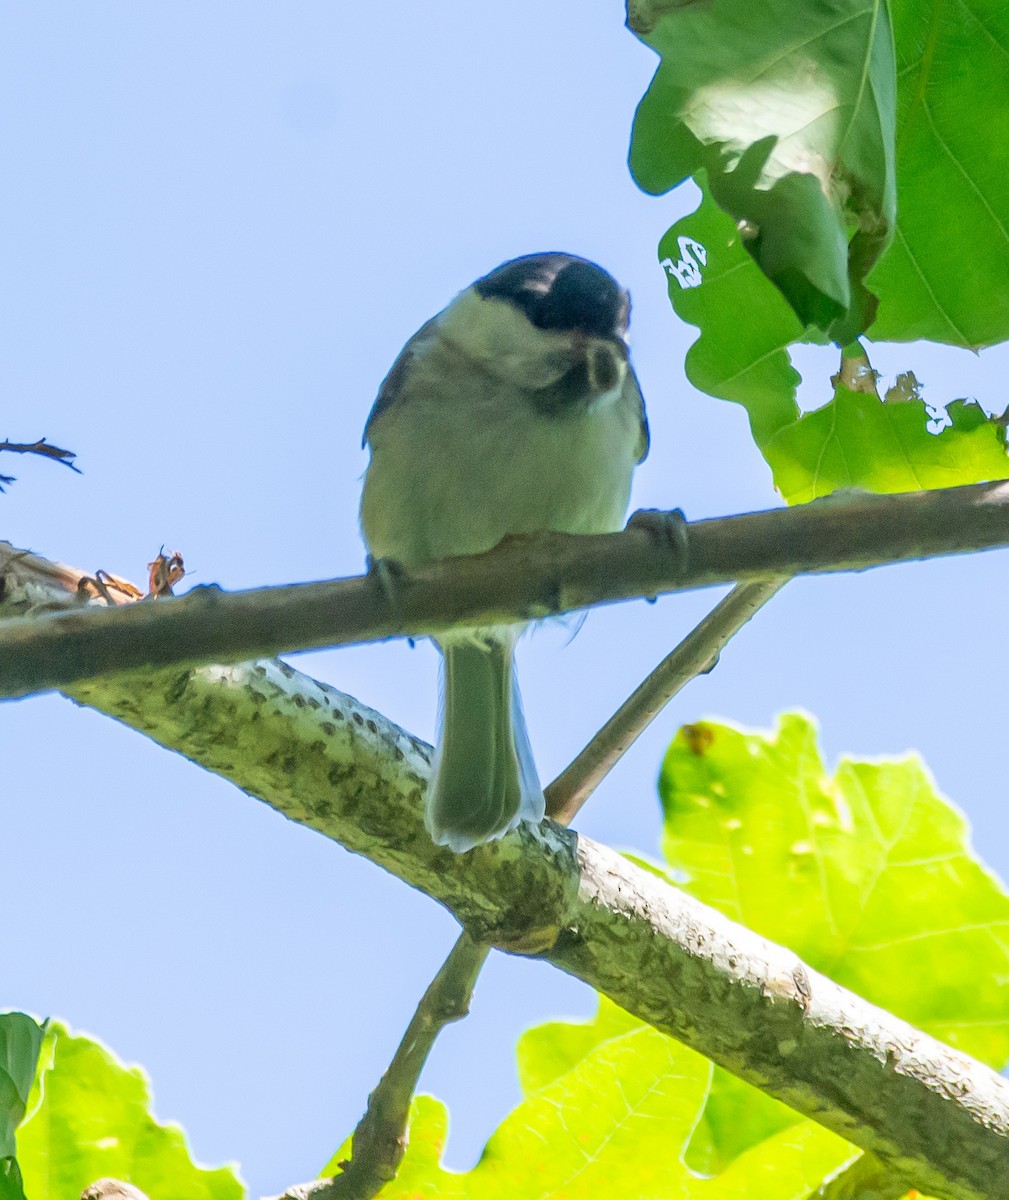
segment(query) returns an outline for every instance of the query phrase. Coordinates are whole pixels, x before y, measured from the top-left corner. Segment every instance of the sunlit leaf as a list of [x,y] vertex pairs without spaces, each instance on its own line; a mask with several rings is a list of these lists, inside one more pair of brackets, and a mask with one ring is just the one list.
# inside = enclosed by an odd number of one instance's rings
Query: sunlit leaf
[[193,1164],[181,1128],[158,1123],[152,1115],[149,1085],[140,1069],[123,1066],[104,1046],[84,1036],[72,1036],[59,1024],[50,1024],[46,1039],[52,1053],[40,1079],[39,1102],[17,1133],[18,1158],[29,1200],[61,1200],[78,1196],[88,1184],[105,1176],[133,1183],[152,1198],[169,1197],[173,1200],[240,1200],[245,1190],[231,1167],[209,1169]]
[[722,0],[720,4],[685,5],[674,0],[628,0],[628,25],[660,55],[661,63],[636,115],[630,162],[637,182],[647,191],[664,192],[704,167],[712,194],[724,210],[747,227],[746,247],[767,277],[780,289],[804,326],[815,325],[848,342],[872,322],[876,301],[864,286],[864,277],[888,244],[895,216],[895,94],[894,55],[886,0],[823,0],[815,4],[778,0],[758,6],[747,0]]
[[[687,1167],[705,1176],[715,1175],[737,1157],[760,1142],[801,1121],[799,1114],[715,1066],[707,1099],[691,1134],[683,1156]],[[598,1012],[592,1020],[583,1022],[551,1022],[532,1028],[521,1037],[518,1047],[519,1072],[524,1091],[528,1093],[546,1085],[563,1072],[570,1069],[600,1043],[641,1026],[641,1022],[600,995]]]
[[[1009,1055],[1009,988],[1000,985],[1009,951],[1009,896],[970,850],[964,818],[941,797],[917,758],[875,763],[844,761],[831,779],[817,750],[815,727],[806,717],[786,715],[774,735],[743,731],[727,724],[706,722],[685,727],[668,750],[660,783],[666,815],[664,847],[680,887],[778,942],[855,991],[997,1067]],[[686,1157],[695,1169],[716,1170],[771,1133],[799,1121],[797,1114],[716,1067],[707,1106]]]
[[[432,1098],[420,1097],[413,1106],[409,1147],[398,1178],[383,1190],[383,1200],[514,1200],[593,1200],[600,1196],[675,1196],[690,1200],[787,1200],[806,1200],[814,1189],[858,1154],[848,1143],[806,1120],[753,1147],[714,1178],[703,1178],[684,1164],[682,1154],[704,1105],[712,1067],[704,1058],[642,1024],[597,1042],[583,1054],[572,1051],[569,1031],[588,1028],[555,1024],[535,1032],[536,1050],[556,1066],[573,1059],[571,1066],[528,1095],[493,1134],[477,1166],[467,1173],[447,1172],[438,1165],[448,1129],[445,1108]],[[323,1173],[331,1173],[346,1154],[345,1147]],[[589,1032],[599,1033],[605,1028],[590,1023]],[[564,1044],[554,1048],[547,1043],[559,1037]]]
[[778,431],[763,447],[779,490],[789,503],[804,502],[840,488],[857,488],[879,492],[900,492],[945,487],[1009,477],[1009,463],[1002,431],[977,404],[958,400],[945,411],[948,424],[938,432],[931,432],[937,420],[921,399],[897,404],[882,403],[875,395],[851,392],[841,386],[830,403]]
[[1009,339],[1009,173],[1005,168],[1005,148],[1009,143],[1009,7],[1001,0],[902,0],[892,6],[898,77],[897,167],[898,221],[894,242],[869,277],[869,284],[881,297],[879,314],[869,333],[874,340],[926,339],[976,349]]
[[670,863],[689,877],[685,889],[766,937],[793,948],[801,958],[845,986],[998,1069],[1009,1059],[1009,894],[971,849],[965,817],[941,796],[917,756],[875,763],[844,759],[831,776],[820,759],[814,723],[800,714],[783,716],[774,734],[744,731],[728,724],[705,722],[682,729],[667,753],[659,783],[666,816],[663,848]]
[[569,1071],[600,1043],[642,1026],[641,1022],[604,997],[600,995],[598,1011],[592,1020],[583,1022],[561,1021],[548,1022],[531,1028],[522,1034],[517,1049],[519,1076],[523,1091],[527,1096],[540,1091]]
[[[751,256],[753,245],[721,190],[725,151],[717,141],[700,153],[692,124],[708,119],[711,87],[715,88],[714,124],[725,96],[721,83],[703,85],[698,102],[689,99],[706,71],[717,80],[734,54],[757,64],[762,53],[779,55],[768,73],[735,74],[728,85],[743,116],[735,138],[739,144],[788,112],[787,100],[774,85],[810,53],[810,88],[824,71],[801,39],[783,39],[779,22],[747,50],[736,43],[766,11],[743,0],[711,5],[677,5],[668,0],[629,0],[629,18],[664,57],[636,120],[632,162],[643,186],[655,191],[673,185],[690,169],[703,192],[698,210],[677,222],[661,240],[659,252],[675,311],[700,331],[685,360],[688,377],[701,391],[745,405],[755,441],[774,471],[775,485],[791,503],[849,485],[879,492],[959,485],[1008,476],[1001,426],[965,399],[953,399],[942,416],[915,398],[898,414],[867,398],[835,397],[827,373],[819,383],[822,406],[800,418],[796,403],[798,376],[787,353],[790,344],[823,340],[806,308],[788,303]],[[933,340],[975,349],[1009,339],[1009,173],[1004,169],[1002,147],[1009,143],[1009,7],[997,0],[935,4],[930,0],[903,0],[893,7],[897,77],[896,171],[898,206],[895,239],[867,278],[881,305],[867,336],[878,341]],[[785,205],[778,216],[798,249],[809,250],[811,275],[826,265],[807,245],[804,220]],[[714,58],[707,22],[733,30],[728,60]],[[801,3],[788,6],[797,23],[844,7]],[[852,4],[853,22],[886,15],[881,4]],[[702,28],[703,37],[678,39],[677,31]],[[1000,393],[990,405],[998,413],[1007,405]],[[916,366],[909,348],[907,369]]]
[[15,1132],[23,1119],[27,1110],[44,1034],[44,1026],[25,1014],[17,1012],[0,1013],[0,1200],[22,1200],[23,1195],[21,1175],[16,1156],[16,1141]]

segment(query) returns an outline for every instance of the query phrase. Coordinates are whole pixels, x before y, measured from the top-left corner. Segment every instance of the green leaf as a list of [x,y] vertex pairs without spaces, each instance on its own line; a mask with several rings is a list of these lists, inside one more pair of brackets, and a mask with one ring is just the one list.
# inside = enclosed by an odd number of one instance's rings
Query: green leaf
[[26,1114],[44,1034],[44,1026],[25,1014],[17,1012],[0,1013],[0,1200],[23,1200],[21,1174],[16,1158],[15,1132]]
[[[795,1111],[770,1098],[715,1065],[709,1093],[684,1152],[684,1162],[692,1170],[704,1176],[712,1176],[722,1171],[737,1157],[757,1144],[802,1120]],[[526,1094],[545,1086],[565,1071],[570,1070],[597,1045],[606,1040],[642,1026],[641,1022],[617,1006],[604,995],[600,995],[597,1015],[588,1022],[550,1022],[523,1033],[518,1046],[519,1076]],[[661,875],[666,873],[656,864],[647,862],[635,855],[627,855],[632,861]]]
[[60,1200],[77,1195],[97,1178],[108,1176],[130,1182],[152,1197],[170,1197],[174,1200],[240,1200],[245,1189],[231,1167],[208,1169],[193,1164],[179,1126],[158,1124],[150,1112],[151,1098],[147,1079],[139,1069],[124,1067],[105,1047],[87,1037],[71,1035],[63,1026],[54,1023],[48,1027],[49,1063],[39,1082],[39,1104],[18,1131],[18,1156],[29,1200]]
[[[838,981],[997,1068],[1009,1053],[1009,898],[1005,890],[971,852],[963,816],[941,798],[917,757],[870,763],[844,760],[832,778],[824,769],[811,720],[796,714],[783,717],[774,735],[707,721],[683,728],[665,758],[660,785],[666,817],[664,847],[673,874],[689,892],[796,953]],[[422,1097],[414,1104],[409,1146],[400,1175],[382,1195],[394,1199],[501,1200],[507,1196],[585,1198],[599,1194],[680,1196],[688,1200],[792,1197],[803,1200],[860,1157],[857,1149],[631,1018],[602,997],[598,1016],[588,1023],[550,1023],[526,1033],[519,1044],[519,1064],[525,1099],[501,1124],[474,1170],[458,1175],[439,1166],[447,1132],[447,1112],[437,1101]],[[345,1145],[324,1173],[333,1173],[350,1151]],[[859,1167],[849,1175],[854,1185],[866,1172]]]
[[[826,211],[858,210],[856,219],[870,223],[852,239],[849,272],[859,294],[860,271],[881,303],[869,333],[875,341],[926,339],[976,350],[1009,339],[1009,181],[1000,149],[1009,143],[1009,8],[1000,0],[900,1],[892,9],[896,81],[895,141],[881,117],[885,106],[871,103],[877,83],[883,87],[883,47],[870,48],[864,34],[870,28],[878,40],[887,37],[887,17],[879,0],[825,4],[778,2],[783,11],[773,22],[765,9],[740,0],[715,6],[682,6],[671,0],[628,0],[628,23],[663,59],[636,114],[630,165],[642,188],[662,192],[707,167],[710,192],[730,217],[761,225],[761,235],[747,247],[793,303],[799,327],[822,322],[760,258],[766,227],[724,190],[751,156],[764,153],[767,137],[787,135],[799,107],[814,103],[817,89],[840,78],[838,115],[862,96],[851,131],[825,192],[815,190],[832,158],[821,153],[843,125],[820,121],[774,145],[765,173],[772,173],[777,156],[809,154],[814,172],[779,205],[775,188],[758,197],[758,206],[771,207],[774,232],[799,260],[787,269],[800,277],[801,285],[840,299],[840,244],[828,247]],[[736,326],[765,314],[746,305],[749,281],[740,280],[741,293],[724,288],[725,320]],[[887,198],[894,178],[898,203],[894,237],[875,266],[870,260],[880,247],[879,216],[894,224]],[[847,12],[852,19],[819,39],[811,26]],[[853,195],[838,198],[829,184],[844,180],[853,188]],[[860,331],[853,326],[831,332],[844,344]],[[873,180],[866,195],[858,190],[863,174]]]
[[628,24],[663,60],[635,118],[630,161],[635,178],[644,191],[664,192],[705,167],[711,191],[721,208],[749,227],[746,249],[791,305],[803,326],[816,325],[846,343],[872,323],[877,301],[864,286],[865,276],[889,243],[896,214],[895,151],[895,66],[886,0],[818,0],[817,4],[780,0],[757,6],[749,0],[725,0],[717,5],[685,5],[675,0],[628,0]]
[[705,193],[697,211],[674,225],[660,242],[659,253],[667,272],[670,299],[678,315],[701,330],[686,356],[686,372],[692,383],[707,393],[742,404],[747,410],[754,439],[772,469],[776,488],[789,503],[803,502],[842,487],[888,492],[952,486],[1009,477],[1003,428],[974,403],[958,399],[942,411],[927,405],[913,389],[885,403],[872,391],[856,393],[839,384],[831,400],[811,413],[801,414],[795,399],[800,377],[789,359],[788,345],[811,339],[778,292],[765,280],[744,249],[732,222]]
[[[711,87],[719,103],[724,100],[719,73],[738,58],[744,63],[785,47],[779,24],[747,48],[737,44],[765,11],[743,0],[714,6],[678,5],[671,0],[629,0],[629,21],[664,57],[635,123],[631,165],[649,191],[673,186],[689,170],[704,193],[697,211],[676,223],[660,241],[659,257],[669,276],[670,298],[678,314],[701,330],[685,361],[688,377],[701,391],[745,405],[755,441],[774,471],[775,486],[792,502],[847,485],[880,491],[947,486],[1007,477],[1001,427],[964,399],[952,400],[941,435],[931,432],[934,413],[916,398],[900,415],[873,406],[869,399],[834,398],[824,379],[824,407],[800,419],[795,398],[799,379],[787,352],[793,343],[824,340],[809,311],[778,290],[761,270],[739,228],[740,209],[725,200],[722,152],[691,133],[692,123],[709,119]],[[880,298],[879,312],[867,335],[876,341],[928,339],[973,349],[1005,341],[1009,331],[1009,178],[1000,149],[1009,142],[1009,7],[1000,1],[903,0],[892,9],[897,69],[896,177],[899,206],[895,239],[867,276],[867,284]],[[760,134],[786,104],[774,86],[806,51],[793,40],[779,64],[732,79],[742,117],[736,140]],[[823,287],[835,288],[838,265],[815,255],[804,225],[810,217],[784,206],[778,216],[798,248],[810,252],[809,275],[825,269]],[[788,6],[800,23],[843,7],[797,2]],[[729,58],[719,61],[714,24],[728,20],[734,32]],[[700,101],[684,116],[680,111],[702,79]],[[853,26],[881,9],[867,0]],[[695,32],[702,26],[700,38],[677,40],[676,29]],[[814,43],[810,79],[820,79]],[[831,329],[841,343],[856,330]],[[809,199],[819,213],[822,197]]]
[[[439,1167],[447,1129],[445,1107],[429,1097],[419,1097],[413,1105],[409,1146],[398,1178],[383,1190],[383,1200],[510,1200],[518,1195],[524,1200],[595,1200],[600,1196],[675,1196],[690,1200],[738,1200],[743,1197],[765,1200],[803,1200],[858,1153],[846,1142],[811,1122],[803,1122],[755,1146],[714,1179],[701,1178],[684,1164],[682,1156],[707,1095],[711,1066],[705,1059],[645,1025],[599,1041],[567,1069],[533,1092],[502,1122],[473,1171],[457,1174]],[[552,1025],[534,1032],[546,1059],[558,1064],[570,1058],[570,1043],[553,1049],[547,1044],[559,1036],[567,1042],[564,1026]],[[337,1168],[334,1160],[324,1174]]]
[[[708,1098],[684,1156],[685,1163],[700,1174],[711,1175],[725,1170],[742,1155],[763,1141],[804,1122],[798,1113],[721,1068],[714,1066]],[[851,1154],[854,1159],[860,1153],[852,1145]]]
[[1009,180],[1004,157],[1009,138],[1009,7],[1001,0],[904,0],[893,7],[898,77],[897,169],[899,216],[896,238],[867,281],[881,298],[878,317],[869,334],[875,340],[925,339],[975,349],[1009,339]]
[[642,1027],[642,1023],[600,994],[598,1012],[589,1022],[558,1021],[546,1023],[527,1030],[520,1038],[517,1051],[519,1076],[523,1092],[530,1095],[545,1088],[573,1068],[602,1042]]
[[699,328],[699,336],[688,352],[685,364],[687,376],[696,387],[715,396],[745,405],[755,440],[760,447],[779,429],[797,420],[800,414],[795,397],[800,378],[789,358],[787,346],[803,337],[803,326],[780,293],[768,282],[744,248],[735,224],[715,203],[706,189],[706,173],[701,173],[702,200],[697,210],[674,225],[659,242],[659,258],[666,271],[670,300],[678,316]]
[[778,431],[761,448],[774,473],[775,485],[789,503],[801,503],[843,487],[881,492],[898,492],[947,487],[1009,477],[1009,463],[1002,429],[975,403],[958,400],[945,409],[948,426],[937,433],[930,432],[936,418],[922,400],[885,404],[874,394],[853,392],[840,386],[831,402]]
[[18,1012],[0,1013],[0,1158],[14,1156],[15,1131],[25,1116],[45,1031],[44,1026],[25,1014]]
[[804,960],[850,989],[998,1069],[1009,1059],[1009,897],[1001,883],[973,853],[964,816],[941,796],[917,756],[877,763],[843,759],[833,777],[827,773],[818,750],[814,723],[802,715],[788,714],[773,734],[747,732],[731,725],[705,722],[681,729],[666,755],[659,784],[665,812],[664,850],[671,865],[688,876],[687,891],[772,940],[791,947]]
[[[775,735],[743,731],[729,725],[703,722],[681,729],[666,757],[659,786],[666,814],[664,848],[680,887],[795,952],[846,986],[998,1068],[1009,1054],[1009,994],[992,980],[1005,976],[1004,961],[1009,945],[1009,897],[971,852],[962,816],[938,795],[917,758],[891,763],[843,762],[832,780],[827,775],[817,750],[815,727],[807,717],[785,715]],[[800,1120],[794,1112],[716,1067],[706,1108],[685,1157],[689,1165],[704,1172],[724,1168],[749,1147]]]
[[[760,1142],[802,1121],[797,1113],[715,1066],[708,1096],[690,1137],[684,1156],[685,1165],[701,1175],[712,1176],[725,1169],[734,1159]],[[550,1022],[523,1033],[518,1046],[519,1075],[524,1091],[529,1094],[547,1085],[576,1064],[602,1042],[642,1026],[641,1022],[600,994],[598,1014],[589,1022]],[[627,855],[637,864],[664,874],[655,864],[647,863],[634,855]]]

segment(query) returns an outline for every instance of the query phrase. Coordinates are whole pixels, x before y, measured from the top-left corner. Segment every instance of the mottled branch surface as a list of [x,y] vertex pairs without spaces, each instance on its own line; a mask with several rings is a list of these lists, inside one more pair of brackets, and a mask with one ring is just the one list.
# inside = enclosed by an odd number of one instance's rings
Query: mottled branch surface
[[[410,1109],[420,1073],[443,1025],[468,1011],[468,1003],[490,948],[473,941],[464,930],[424,994],[388,1068],[369,1098],[367,1110],[353,1133],[351,1155],[335,1178],[318,1180],[288,1189],[279,1200],[371,1200],[397,1173],[407,1144]],[[724,645],[786,581],[779,579],[736,586],[652,672],[599,731],[565,771],[545,789],[546,812],[561,825],[569,825],[589,795],[661,709],[690,679],[713,668]]]
[[[223,776],[283,814],[362,854],[448,907],[478,940],[544,958],[603,992],[629,1011],[878,1156],[886,1171],[946,1200],[981,1200],[997,1196],[1009,1174],[1009,1081],[808,969],[789,951],[734,923],[606,848],[548,822],[460,856],[434,846],[424,831],[421,812],[430,748],[351,698],[273,661],[116,676],[77,685],[70,694]],[[1,610],[38,607],[48,585],[54,598],[63,578],[22,559],[23,580],[8,560]]]
[[214,587],[198,587],[183,597],[120,609],[79,611],[32,623],[13,621],[0,627],[0,699],[61,687],[113,671],[239,660],[406,635],[431,635],[460,624],[481,624],[530,619],[616,601],[698,587],[814,572],[854,570],[893,562],[981,550],[1009,544],[1009,484],[1002,482],[899,495],[845,494],[797,507],[694,522],[669,513],[664,536],[659,513],[616,534],[580,537],[556,534],[510,539],[488,554],[446,561],[415,570],[378,572],[356,578],[226,593]]

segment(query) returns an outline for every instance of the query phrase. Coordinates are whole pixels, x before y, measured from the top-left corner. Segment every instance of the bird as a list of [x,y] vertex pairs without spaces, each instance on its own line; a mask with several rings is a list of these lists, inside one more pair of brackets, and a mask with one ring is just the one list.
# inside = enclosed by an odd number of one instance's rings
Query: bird
[[[408,340],[383,381],[365,427],[363,443],[371,450],[361,499],[360,524],[372,563],[411,568],[445,558],[486,553],[508,536],[539,533],[600,534],[623,528],[634,470],[649,451],[649,432],[643,397],[629,357],[627,334],[631,299],[610,274],[592,261],[566,253],[546,252],[511,259],[473,282]],[[505,835],[523,821],[540,823],[546,810],[515,677],[514,650],[524,622],[449,629],[436,638],[442,656],[439,735],[425,802],[425,824],[434,842],[460,854]]]

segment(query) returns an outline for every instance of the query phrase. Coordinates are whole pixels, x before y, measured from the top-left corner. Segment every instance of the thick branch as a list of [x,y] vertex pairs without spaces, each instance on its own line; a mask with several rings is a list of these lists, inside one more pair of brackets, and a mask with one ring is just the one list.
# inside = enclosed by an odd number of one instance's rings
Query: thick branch
[[[634,524],[619,534],[579,537],[556,534],[509,540],[487,555],[447,561],[408,572],[378,572],[355,578],[226,594],[213,587],[197,588],[184,597],[113,610],[92,610],[31,622],[9,622],[0,631],[0,699],[58,688],[114,671],[213,661],[222,662],[397,636],[435,634],[453,626],[529,619],[609,602],[722,583],[802,573],[860,569],[885,563],[980,550],[1009,544],[1009,484],[1002,482],[903,495],[848,494],[798,507],[669,526],[676,536],[657,535],[654,522]],[[395,578],[395,594],[390,596],[383,581]]]
[[[369,858],[450,908],[476,940],[545,958],[758,1087],[880,1157],[887,1171],[944,1200],[991,1200],[1009,1177],[1009,1081],[803,966],[790,951],[769,943],[607,849],[548,822],[460,856],[434,846],[422,827],[421,809],[430,749],[358,702],[279,663],[257,663],[106,678],[76,687],[74,696],[186,755],[287,815]],[[32,602],[11,569],[5,594],[15,607]]]
[[147,1195],[131,1184],[114,1178],[107,1177],[98,1180],[91,1184],[82,1191],[80,1200],[148,1200]]
[[[287,1191],[281,1200],[370,1200],[397,1172],[406,1147],[410,1106],[422,1069],[444,1025],[468,1013],[469,1000],[490,948],[475,943],[464,930],[426,990],[390,1064],[369,1099],[367,1109],[353,1133],[351,1157],[337,1177],[299,1185]],[[546,791],[547,812],[562,825],[570,824],[586,799],[672,697],[693,678],[714,668],[724,644],[788,581],[784,579],[736,586],[642,682]]]
[[909,1181],[902,1181],[891,1174],[874,1154],[863,1154],[817,1191],[816,1200],[901,1200],[909,1195],[916,1197],[917,1193],[912,1191]]

